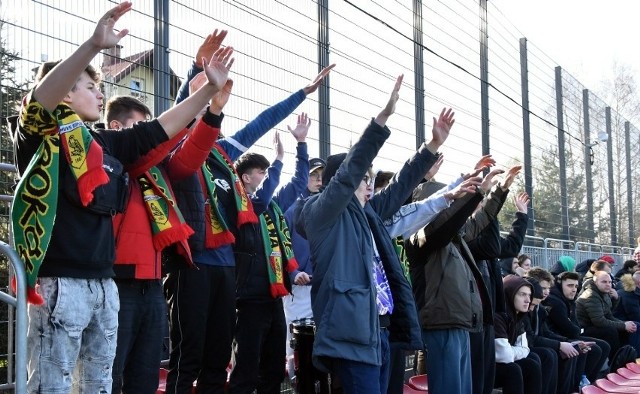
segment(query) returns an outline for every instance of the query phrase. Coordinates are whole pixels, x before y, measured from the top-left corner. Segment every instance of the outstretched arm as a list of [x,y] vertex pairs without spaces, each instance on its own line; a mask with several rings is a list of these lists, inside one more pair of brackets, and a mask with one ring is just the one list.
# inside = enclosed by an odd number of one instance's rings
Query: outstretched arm
[[335,65],[330,65],[322,70],[313,81],[303,88],[299,90],[286,99],[265,110],[261,113],[244,127],[229,137],[219,140],[218,142],[233,161],[245,152],[259,139],[267,132],[291,114],[306,98],[310,94],[316,91],[323,79],[328,75]]
[[227,82],[229,70],[234,62],[233,56],[233,48],[229,47],[219,50],[207,61],[203,58],[204,72],[207,78],[207,82],[188,98],[179,104],[174,106],[159,116],[158,120],[170,138],[184,128],[208,102],[211,97],[218,92],[223,89]]
[[132,2],[125,1],[110,10],[100,18],[91,37],[76,49],[73,54],[64,60],[51,70],[42,80],[35,89],[34,97],[47,111],[52,112],[73,87],[80,76],[91,61],[101,50],[113,47],[129,32],[126,28],[116,33],[114,26],[119,18],[131,10]]
[[309,169],[309,156],[307,150],[306,138],[311,122],[306,113],[303,113],[297,117],[297,123],[295,128],[287,127],[289,131],[294,137],[298,143],[296,149],[296,163],[294,175],[289,182],[288,182],[279,189],[274,197],[274,199],[282,210],[285,211],[304,193],[308,185]]
[[202,58],[209,59],[220,47],[227,34],[227,30],[221,30],[215,29],[214,32],[208,35],[198,49],[192,65],[187,74],[187,78],[183,82],[179,89],[175,102],[176,105],[183,101],[190,95],[189,86],[193,78],[198,74],[203,71],[203,67]]

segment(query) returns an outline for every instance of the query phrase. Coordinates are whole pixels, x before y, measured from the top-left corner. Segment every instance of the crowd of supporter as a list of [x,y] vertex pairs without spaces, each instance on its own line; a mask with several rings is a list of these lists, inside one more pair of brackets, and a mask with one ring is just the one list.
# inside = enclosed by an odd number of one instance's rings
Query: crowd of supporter
[[[428,374],[429,393],[489,394],[497,387],[504,393],[577,393],[582,376],[592,381],[606,373],[618,350],[628,343],[640,352],[640,270],[640,249],[612,276],[615,260],[607,255],[577,264],[572,256],[561,256],[549,271],[539,267],[543,262],[521,253],[527,227],[530,196],[513,188],[522,166],[501,170],[491,155],[482,156],[457,178],[441,182],[435,178],[445,159],[439,150],[454,129],[455,113],[446,107],[434,120],[430,138],[396,171],[373,171],[372,162],[392,132],[392,121],[404,79],[398,76],[385,106],[373,117],[351,149],[322,159],[309,157],[306,139],[313,122],[302,112],[288,129],[296,142],[295,173],[287,183],[279,182],[285,155],[280,133],[273,133],[274,160],[251,151],[252,144],[293,113],[326,79],[334,65],[324,68],[311,82],[261,113],[239,130],[221,133],[225,107],[233,93],[233,48],[222,44],[228,32],[216,30],[201,44],[173,107],[153,120],[147,106],[131,96],[104,97],[99,89],[100,78],[89,62],[102,50],[115,46],[128,30],[113,30],[118,19],[131,10],[131,2],[123,2],[101,17],[91,37],[66,60],[42,64],[34,88],[25,96],[19,115],[12,119],[14,146],[20,178],[12,209],[16,248],[28,271],[29,345],[28,392],[156,393],[158,386],[165,326],[169,326],[170,348],[165,393],[220,393],[278,393],[286,375],[299,392],[309,392],[299,353],[303,351],[293,334],[310,328],[312,367],[344,393],[403,393],[406,355],[416,351],[416,373]],[[507,203],[515,212],[511,223],[498,223],[498,214]]]

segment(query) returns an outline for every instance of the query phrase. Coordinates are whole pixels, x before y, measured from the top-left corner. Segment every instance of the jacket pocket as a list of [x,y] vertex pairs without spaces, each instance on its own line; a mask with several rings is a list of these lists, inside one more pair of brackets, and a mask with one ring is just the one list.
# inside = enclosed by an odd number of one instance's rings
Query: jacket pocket
[[327,326],[327,336],[334,340],[343,341],[367,345],[372,343],[371,299],[371,289],[360,284],[346,281],[335,280],[333,284],[333,290],[331,294],[332,299],[327,306],[327,311],[330,315]]

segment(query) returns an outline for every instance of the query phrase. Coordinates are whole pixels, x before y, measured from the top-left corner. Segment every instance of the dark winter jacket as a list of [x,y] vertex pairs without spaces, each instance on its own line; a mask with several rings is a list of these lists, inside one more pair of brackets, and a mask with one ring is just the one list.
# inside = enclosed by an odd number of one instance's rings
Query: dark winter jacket
[[[423,347],[415,306],[410,286],[404,275],[390,237],[381,221],[397,212],[437,157],[423,146],[415,156],[406,163],[397,175],[396,181],[391,183],[384,191],[373,196],[363,208],[354,194],[375,157],[390,133],[389,128],[381,127],[372,121],[359,140],[350,150],[322,192],[309,198],[302,209],[296,223],[301,233],[305,234],[309,242],[314,271],[311,294],[313,314],[317,328],[313,349],[314,365],[327,371],[332,357],[378,365],[382,364],[380,344],[380,325],[376,302],[376,294],[372,273],[374,241],[382,261],[394,302],[394,307],[389,328],[391,340],[399,343],[407,349],[418,349]],[[332,172],[327,164],[324,175]]]

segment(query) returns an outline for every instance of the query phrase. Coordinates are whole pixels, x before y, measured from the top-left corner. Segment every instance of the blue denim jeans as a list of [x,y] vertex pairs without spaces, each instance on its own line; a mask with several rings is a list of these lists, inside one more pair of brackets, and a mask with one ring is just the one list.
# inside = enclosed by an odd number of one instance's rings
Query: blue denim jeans
[[73,387],[74,392],[107,394],[111,393],[112,377],[112,366],[115,355],[116,348],[119,302],[118,292],[114,281],[109,279],[40,278],[38,291],[45,300],[43,305],[29,305],[28,350],[28,374],[27,393],[71,393]]
[[443,329],[441,330],[423,330],[422,335],[426,350],[426,366],[429,383],[429,393],[467,394],[472,392],[470,349],[469,333],[462,329]]
[[344,394],[366,394],[379,393],[386,394],[389,382],[390,364],[390,354],[389,333],[388,329],[384,328],[380,330],[380,341],[382,361],[382,366],[338,358],[333,359],[333,364],[331,373],[339,378]]

